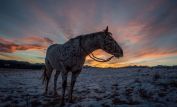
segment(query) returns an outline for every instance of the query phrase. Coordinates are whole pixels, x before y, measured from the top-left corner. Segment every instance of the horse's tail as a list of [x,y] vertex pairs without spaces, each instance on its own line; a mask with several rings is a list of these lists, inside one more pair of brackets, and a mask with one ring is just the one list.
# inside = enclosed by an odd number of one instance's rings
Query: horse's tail
[[42,84],[45,84],[48,80],[47,69],[45,64],[43,73],[41,77],[42,81]]

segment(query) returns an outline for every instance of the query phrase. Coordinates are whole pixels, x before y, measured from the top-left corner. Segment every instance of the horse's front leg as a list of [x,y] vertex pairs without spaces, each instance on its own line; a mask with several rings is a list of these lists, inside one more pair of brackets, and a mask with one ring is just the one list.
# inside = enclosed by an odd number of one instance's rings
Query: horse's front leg
[[65,92],[67,84],[67,73],[66,72],[62,72],[62,94],[61,105],[60,103],[61,106],[65,105],[65,97],[64,99],[65,95]]
[[71,84],[69,92],[69,102],[72,103],[73,102],[72,99],[73,89],[77,78],[81,71],[82,70],[78,70],[78,71],[72,73],[71,82]]

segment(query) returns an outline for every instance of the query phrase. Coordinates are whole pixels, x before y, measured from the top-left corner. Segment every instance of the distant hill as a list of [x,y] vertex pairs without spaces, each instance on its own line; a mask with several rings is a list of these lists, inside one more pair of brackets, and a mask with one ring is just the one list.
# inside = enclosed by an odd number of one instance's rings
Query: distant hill
[[8,68],[23,69],[42,69],[44,66],[44,64],[34,64],[27,62],[22,61],[8,60],[0,60],[0,68]]
[[141,66],[135,65],[131,66],[119,67],[114,67],[116,68],[112,67],[104,68],[94,67],[87,65],[86,65],[83,67],[87,69],[88,68],[93,68],[106,69],[115,69],[128,68],[153,68],[151,69],[156,68],[154,69],[162,68],[171,69],[169,68],[176,69],[177,69],[177,65],[167,66],[169,65],[164,65],[150,66],[152,67],[148,66]]

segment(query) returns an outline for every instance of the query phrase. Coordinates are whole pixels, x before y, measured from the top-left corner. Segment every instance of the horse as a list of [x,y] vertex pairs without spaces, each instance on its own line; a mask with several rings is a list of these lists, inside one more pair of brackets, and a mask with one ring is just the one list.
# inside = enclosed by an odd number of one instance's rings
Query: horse
[[[108,25],[105,30],[93,33],[78,36],[67,41],[66,43],[62,44],[54,44],[48,47],[46,54],[45,61],[45,69],[43,73],[43,83],[45,83],[45,92],[47,95],[48,88],[48,84],[51,77],[52,72],[55,68],[56,72],[54,76],[54,94],[57,95],[57,89],[56,91],[57,83],[57,79],[61,71],[62,81],[62,92],[61,105],[65,105],[65,92],[67,84],[67,78],[68,72],[72,72],[71,81],[69,92],[69,102],[72,102],[72,96],[73,90],[76,80],[79,75],[81,71],[87,55],[88,55],[93,59],[100,62],[105,62],[110,60],[114,57],[119,58],[119,57],[123,57],[123,51],[122,49],[117,42],[113,39],[112,34],[112,33],[108,31]],[[107,60],[95,57],[92,53],[94,51],[98,49],[102,49],[113,56],[107,59]]]

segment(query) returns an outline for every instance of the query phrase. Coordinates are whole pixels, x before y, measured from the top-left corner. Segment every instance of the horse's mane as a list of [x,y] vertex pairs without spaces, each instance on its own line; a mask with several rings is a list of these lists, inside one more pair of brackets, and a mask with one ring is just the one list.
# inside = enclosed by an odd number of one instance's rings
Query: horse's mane
[[76,37],[69,39],[68,42],[71,41],[85,37],[83,38],[90,38],[94,37],[94,36],[99,34],[104,32],[95,32],[93,33],[85,34],[76,36]]

